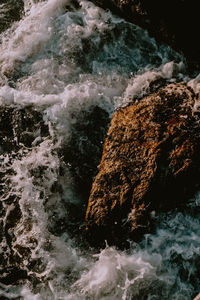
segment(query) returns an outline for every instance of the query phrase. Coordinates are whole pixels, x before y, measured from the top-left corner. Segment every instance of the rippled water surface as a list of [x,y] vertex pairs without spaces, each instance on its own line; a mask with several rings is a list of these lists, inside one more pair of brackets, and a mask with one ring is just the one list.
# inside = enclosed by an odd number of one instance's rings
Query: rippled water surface
[[[24,147],[10,154],[0,151],[1,172],[5,172],[3,184],[7,186],[9,196],[14,197],[21,213],[12,234],[8,232],[6,237],[0,237],[1,247],[0,253],[4,259],[2,264],[10,260],[10,255],[20,257],[20,267],[27,275],[25,279],[16,280],[12,283],[0,282],[0,299],[23,299],[27,300],[66,299],[124,299],[148,300],[165,299],[192,299],[199,291],[200,220],[199,215],[200,200],[198,193],[182,211],[174,211],[156,216],[158,225],[155,233],[145,236],[140,244],[130,243],[130,249],[125,251],[119,250],[106,244],[104,249],[91,249],[82,236],[88,190],[84,191],[84,183],[89,190],[88,176],[91,180],[97,170],[106,129],[113,112],[117,107],[125,105],[135,98],[140,98],[150,91],[151,83],[159,79],[173,82],[185,80],[198,90],[199,77],[191,81],[186,73],[182,57],[166,46],[159,45],[142,29],[119,18],[87,1],[52,0],[44,1],[24,0],[24,14],[5,31],[0,34],[0,105],[24,109],[30,107],[39,114],[48,128],[48,134],[43,136],[40,130],[34,130],[34,140],[31,147]],[[5,201],[5,192],[1,199],[5,213],[0,215],[1,224],[6,224],[10,211],[14,210],[12,204]],[[9,246],[8,235],[12,240]],[[0,9],[5,9],[0,3]]]

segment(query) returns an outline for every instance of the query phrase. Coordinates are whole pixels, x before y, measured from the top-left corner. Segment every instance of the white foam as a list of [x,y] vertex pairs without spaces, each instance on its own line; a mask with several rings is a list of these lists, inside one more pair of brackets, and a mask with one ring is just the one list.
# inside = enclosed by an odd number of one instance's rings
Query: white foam
[[200,74],[199,74],[195,77],[197,78],[191,79],[188,83],[188,87],[189,85],[192,89],[193,87],[193,89],[196,93],[200,93]]
[[11,72],[14,67],[16,63],[25,61],[25,59],[38,53],[45,45],[48,41],[52,34],[51,29],[51,23],[54,17],[63,11],[64,5],[68,3],[68,0],[51,0],[47,2],[39,2],[36,4],[32,3],[32,5],[28,15],[25,19],[21,20],[19,25],[9,38],[3,36],[3,42],[0,47],[1,54],[1,69],[2,73],[7,73]]
[[[168,62],[160,67],[160,68],[152,70],[148,70],[145,72],[141,74],[135,76],[130,80],[126,90],[125,89],[124,97],[122,101],[123,105],[125,105],[133,101],[133,99],[139,99],[143,97],[147,94],[149,93],[150,84],[156,80],[165,79],[170,81],[168,82],[172,82],[176,80],[177,76],[183,80],[187,80],[187,78],[184,74],[185,68],[183,62],[178,63],[174,63],[173,61],[169,62]],[[120,102],[119,105],[120,107]]]
[[98,260],[87,273],[82,275],[81,279],[74,284],[81,289],[81,293],[86,296],[96,299],[126,299],[126,296],[130,287],[134,290],[134,284],[139,281],[150,275],[151,277],[155,276],[155,266],[151,265],[146,259],[146,262],[138,252],[136,255],[126,255],[125,253],[121,253],[113,248],[107,247],[97,256]]

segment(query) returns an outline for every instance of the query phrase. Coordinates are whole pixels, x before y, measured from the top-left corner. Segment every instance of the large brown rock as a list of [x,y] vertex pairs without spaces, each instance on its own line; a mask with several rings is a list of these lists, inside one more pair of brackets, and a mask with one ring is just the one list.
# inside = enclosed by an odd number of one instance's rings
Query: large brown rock
[[167,1],[153,0],[91,0],[98,5],[106,9],[107,8],[129,21],[142,27],[148,30],[152,36],[154,36],[157,40],[168,44],[176,50],[180,52],[185,56],[192,67],[199,67],[200,63],[200,45],[197,41],[199,27],[198,23],[199,17],[198,1],[193,1],[192,3],[188,0],[169,0]]
[[152,216],[155,212],[180,206],[200,188],[200,127],[197,116],[194,112],[193,108],[196,97],[192,89],[181,83],[179,84],[171,84],[139,101],[135,101],[132,105],[122,108],[114,113],[105,143],[98,174],[92,186],[86,217],[88,236],[94,244],[106,240],[110,243],[119,244],[128,237],[136,240],[151,230]]

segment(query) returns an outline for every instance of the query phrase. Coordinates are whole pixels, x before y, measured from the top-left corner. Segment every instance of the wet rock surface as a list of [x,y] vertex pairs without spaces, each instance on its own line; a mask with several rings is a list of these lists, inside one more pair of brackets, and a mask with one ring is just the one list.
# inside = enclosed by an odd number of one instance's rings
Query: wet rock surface
[[200,160],[199,156],[200,146],[200,126],[198,120],[198,116],[194,113],[193,108],[196,97],[192,89],[183,84],[170,84],[156,92],[124,108],[120,109],[114,113],[105,143],[100,168],[92,187],[86,217],[88,237],[94,245],[107,239],[110,244],[122,244],[128,237],[137,241],[143,234],[152,230],[152,218],[157,211],[163,211],[182,206],[187,199],[191,198],[199,188]]
[[24,8],[24,4],[23,0],[0,0],[0,33],[8,28],[14,21],[18,21],[20,20],[23,13]]
[[152,36],[156,38],[157,40],[168,44],[176,50],[182,53],[187,59],[190,67],[195,68],[200,65],[200,61],[199,56],[200,48],[196,41],[198,34],[198,11],[197,2],[191,4],[191,1],[187,0],[166,1],[132,0],[93,0],[93,2],[105,9],[107,8],[129,21],[142,27],[148,30]]

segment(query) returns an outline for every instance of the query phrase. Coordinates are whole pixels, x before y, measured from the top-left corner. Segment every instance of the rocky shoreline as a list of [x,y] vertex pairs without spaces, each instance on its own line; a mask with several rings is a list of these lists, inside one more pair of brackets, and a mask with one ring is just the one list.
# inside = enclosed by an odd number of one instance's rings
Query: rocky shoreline
[[[200,163],[198,159],[199,143],[199,132],[198,115],[194,115],[193,110],[194,102],[198,100],[195,92],[184,84],[176,83],[162,88],[167,83],[163,81],[155,88],[150,89],[150,95],[140,100],[134,99],[128,107],[119,110],[113,116],[105,143],[99,172],[94,182],[90,195],[86,216],[87,232],[89,239],[94,244],[106,239],[115,244],[120,244],[122,234],[125,240],[130,236],[137,240],[152,227],[154,210],[167,209],[182,204],[198,190],[199,186],[197,178]],[[193,40],[193,34],[188,34],[183,36],[186,12],[188,17],[194,13],[195,7],[191,8],[188,1],[166,2],[163,7],[158,1],[153,3],[143,0],[130,1],[114,0],[110,1],[94,0],[93,2],[106,9],[107,8],[128,20],[146,29],[157,39],[168,44],[185,56],[190,66],[194,63],[196,68],[199,64],[198,47],[191,47]],[[74,181],[85,201],[88,197],[93,179],[97,172],[97,166],[101,156],[101,144],[105,137],[109,119],[107,113],[95,106],[89,114],[80,116],[80,123],[74,127],[74,132],[68,145],[63,145],[61,152],[65,161],[70,167]],[[29,111],[1,107],[1,125],[0,129],[1,143],[1,152],[17,150],[23,145],[31,147],[33,133],[24,129],[24,120],[29,118]],[[1,31],[6,29],[10,24],[5,22],[6,18],[12,21],[18,20],[23,12],[23,2],[11,2],[2,3]],[[195,33],[196,18],[194,17],[187,29]],[[84,148],[79,149],[78,139],[84,135],[86,142]],[[15,127],[9,130],[5,127],[8,123]],[[175,26],[177,13],[179,17],[179,25]],[[27,126],[34,125],[33,117]],[[74,7],[78,7],[77,1],[74,1]],[[13,4],[15,11],[11,10]]]
[[[62,213],[60,219],[56,214],[56,204],[41,190],[40,195],[44,209],[49,205],[49,227],[44,231],[57,236],[73,234],[74,239],[84,240],[83,244],[87,247],[105,247],[105,240],[110,244],[123,249],[131,245],[126,241],[140,241],[146,233],[152,233],[156,227],[156,216],[175,208],[180,209],[200,190],[200,133],[199,112],[193,108],[199,104],[199,93],[180,78],[176,79],[162,78],[149,80],[148,95],[139,97],[133,96],[125,107],[118,108],[111,118],[108,112],[95,104],[76,113],[68,139],[60,138],[62,142],[54,149],[56,157],[60,163],[56,170],[58,178],[62,177],[63,183],[67,171],[71,182],[71,194],[78,195],[80,207],[72,202],[67,203],[63,187],[57,183],[57,177],[48,184],[49,192],[59,199]],[[43,109],[32,105],[23,106],[13,104],[0,106],[0,154],[1,158],[0,175],[0,243],[2,247],[0,254],[0,283],[7,285],[20,284],[27,280],[38,286],[37,277],[29,277],[29,272],[42,266],[40,259],[31,259],[31,242],[35,248],[38,240],[29,238],[29,246],[18,245],[15,231],[22,219],[19,195],[13,187],[10,178],[15,176],[13,162],[27,156],[43,142],[48,139],[54,144],[53,135],[49,132],[56,125],[44,121]],[[109,9],[126,20],[145,28],[159,43],[165,43],[183,55],[188,67],[187,73],[196,74],[200,67],[199,47],[196,43],[198,27],[197,8],[187,1],[180,0],[164,2],[144,0],[92,0],[104,9]],[[20,20],[24,10],[23,1],[1,1],[0,32],[8,29],[12,22]],[[37,168],[29,170],[30,178],[42,184],[45,176],[48,183],[48,166],[40,164]],[[21,231],[32,232],[28,217],[23,224]],[[73,12],[79,7],[76,1],[69,1],[69,7]],[[44,238],[47,250],[52,247]],[[193,21],[186,22],[191,16]],[[71,211],[73,216],[68,218]]]

